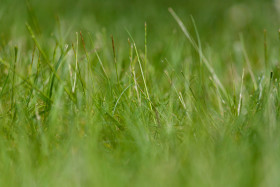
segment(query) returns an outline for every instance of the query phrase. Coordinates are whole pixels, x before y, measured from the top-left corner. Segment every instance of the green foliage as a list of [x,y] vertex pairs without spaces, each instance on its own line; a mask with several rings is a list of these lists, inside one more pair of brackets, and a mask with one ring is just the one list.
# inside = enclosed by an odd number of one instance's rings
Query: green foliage
[[70,1],[0,0],[0,165],[0,186],[279,186],[280,158],[280,137],[279,114],[280,110],[279,27],[280,1],[254,0],[198,1],[138,0],[134,1],[92,0]]

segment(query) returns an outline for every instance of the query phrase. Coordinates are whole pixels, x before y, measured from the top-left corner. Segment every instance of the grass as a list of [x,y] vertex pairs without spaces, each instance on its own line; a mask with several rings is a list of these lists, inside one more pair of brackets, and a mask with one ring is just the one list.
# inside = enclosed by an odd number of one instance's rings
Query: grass
[[77,2],[73,0],[57,2],[53,0],[44,2],[36,1],[2,0],[0,8],[0,171],[0,186],[279,186],[280,158],[280,128],[279,124],[280,88],[279,49],[280,51],[278,1],[243,1],[231,0],[224,2],[199,0],[195,2],[173,1],[125,1],[121,2],[84,0]]

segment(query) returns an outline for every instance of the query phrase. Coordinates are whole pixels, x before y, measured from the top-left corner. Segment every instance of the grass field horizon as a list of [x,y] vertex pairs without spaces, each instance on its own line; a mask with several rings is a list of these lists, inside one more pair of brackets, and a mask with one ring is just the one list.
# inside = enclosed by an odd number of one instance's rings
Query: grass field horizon
[[0,0],[0,186],[280,186],[280,128],[279,124],[280,96],[280,0],[232,0],[224,1],[214,0],[210,2],[204,0],[190,1],[147,0],[139,1],[88,0],[74,1]]

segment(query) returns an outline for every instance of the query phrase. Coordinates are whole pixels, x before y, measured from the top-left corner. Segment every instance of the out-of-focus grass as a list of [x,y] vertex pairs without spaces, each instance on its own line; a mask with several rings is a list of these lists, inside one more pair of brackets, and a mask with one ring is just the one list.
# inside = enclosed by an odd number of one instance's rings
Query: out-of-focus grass
[[[279,57],[280,44],[278,28],[280,2],[263,0],[193,1],[133,1],[93,0],[70,1],[0,0],[0,174],[0,186],[279,186],[280,159],[279,134]],[[116,71],[111,36],[113,36],[116,55],[117,74]],[[173,17],[168,10],[169,6],[174,9]]]

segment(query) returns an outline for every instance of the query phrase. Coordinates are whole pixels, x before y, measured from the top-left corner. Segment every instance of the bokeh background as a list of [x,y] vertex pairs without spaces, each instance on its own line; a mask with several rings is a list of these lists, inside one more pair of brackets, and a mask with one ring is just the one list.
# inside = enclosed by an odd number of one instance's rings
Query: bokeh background
[[[148,56],[150,72],[155,76],[156,80],[160,81],[167,64],[162,62],[167,59],[173,66],[174,70],[179,71],[183,68],[189,68],[191,72],[196,71],[197,62],[199,57],[179,28],[176,22],[170,14],[167,8],[172,7],[184,23],[195,39],[197,36],[190,16],[194,18],[203,50],[218,75],[223,78],[226,85],[231,81],[228,75],[234,67],[236,74],[240,75],[244,66],[244,60],[240,35],[244,38],[245,47],[257,77],[263,73],[265,64],[264,43],[264,30],[266,30],[266,40],[268,61],[274,67],[278,66],[279,56],[280,1],[276,0],[174,0],[117,0],[72,0],[64,1],[50,0],[46,1],[32,0],[0,0],[0,51],[8,43],[12,50],[15,45],[20,46],[25,51],[31,51],[34,44],[26,27],[26,23],[30,25],[43,46],[48,46],[44,49],[49,52],[49,57],[53,53],[49,46],[55,46],[58,40],[62,43],[70,45],[76,41],[76,31],[84,33],[87,48],[91,51],[93,47],[100,50],[101,55],[106,57],[109,61],[113,60],[111,45],[111,34],[115,39],[118,61],[124,70],[128,63],[129,49],[127,42],[130,33],[136,42],[141,54],[144,50],[144,23],[147,22],[148,42]],[[88,33],[93,36],[94,46],[91,45]],[[182,67],[182,64],[188,64],[188,67]]]
[[[25,29],[24,24],[27,22],[36,23],[42,32],[50,32],[56,27],[56,17],[60,17],[61,21],[65,22],[65,26],[77,29],[81,28],[94,31],[98,28],[106,28],[113,32],[117,30],[123,30],[124,27],[136,29],[146,21],[151,25],[155,33],[161,33],[167,28],[171,29],[173,21],[166,8],[171,7],[184,19],[188,19],[189,15],[192,15],[198,23],[199,30],[207,31],[208,35],[212,35],[222,30],[237,32],[245,32],[249,30],[276,27],[279,22],[279,18],[280,4],[279,0],[226,0],[228,1],[216,0],[209,1],[203,0],[177,0],[173,1],[167,0],[136,0],[132,1],[126,0],[121,0],[117,1],[111,0],[84,0],[78,1],[72,0],[64,1],[48,0],[50,1],[26,0],[1,0],[0,12],[1,30],[1,34],[21,35]],[[12,27],[17,24],[17,28]]]
[[[268,32],[268,40],[275,41],[278,37],[279,20],[280,10],[280,0],[274,0],[198,0],[126,0],[82,0],[78,1],[74,0],[63,1],[53,0],[44,1],[34,0],[0,0],[0,37],[2,46],[11,41],[23,39],[28,33],[25,24],[28,23],[33,27],[37,34],[42,34],[47,37],[56,32],[60,29],[63,34],[63,38],[74,38],[73,36],[76,31],[85,31],[93,33],[98,33],[106,31],[108,38],[112,33],[120,43],[126,42],[128,36],[126,29],[131,33],[135,40],[139,42],[138,45],[142,45],[144,30],[144,23],[147,22],[148,26],[148,38],[150,49],[154,55],[164,51],[177,36],[179,43],[185,40],[181,33],[178,35],[179,30],[176,23],[168,11],[168,7],[172,7],[189,28],[192,31],[190,15],[194,16],[203,45],[209,44],[213,47],[220,50],[224,49],[228,46],[232,47],[233,41],[239,40],[240,32],[244,35],[245,40],[256,46],[261,46],[263,41],[263,31],[265,28]],[[258,49],[248,49],[250,53],[259,53]]]

